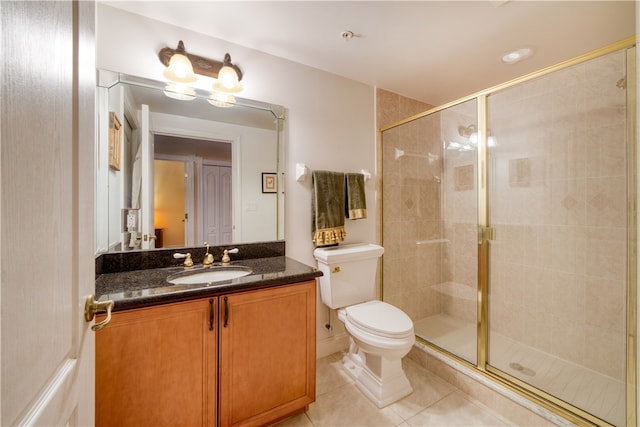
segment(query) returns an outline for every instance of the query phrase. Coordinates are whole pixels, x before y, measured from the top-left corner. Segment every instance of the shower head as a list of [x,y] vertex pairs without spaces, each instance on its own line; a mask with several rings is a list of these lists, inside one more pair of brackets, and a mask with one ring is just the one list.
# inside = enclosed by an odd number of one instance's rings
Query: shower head
[[395,149],[395,160],[397,160],[403,156],[404,156],[405,153],[404,150],[403,150],[396,148]]

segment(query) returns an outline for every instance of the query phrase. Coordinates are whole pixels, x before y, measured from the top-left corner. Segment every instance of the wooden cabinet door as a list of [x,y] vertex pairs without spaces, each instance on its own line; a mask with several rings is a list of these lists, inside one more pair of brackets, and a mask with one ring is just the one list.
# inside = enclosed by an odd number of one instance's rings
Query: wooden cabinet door
[[236,426],[263,425],[302,410],[315,400],[315,338],[316,281],[309,282],[220,297],[220,348],[219,352],[220,384],[220,426]]
[[114,313],[108,326],[96,334],[96,426],[216,426],[216,363],[217,325],[213,323],[217,318],[217,297],[189,302],[177,303]]

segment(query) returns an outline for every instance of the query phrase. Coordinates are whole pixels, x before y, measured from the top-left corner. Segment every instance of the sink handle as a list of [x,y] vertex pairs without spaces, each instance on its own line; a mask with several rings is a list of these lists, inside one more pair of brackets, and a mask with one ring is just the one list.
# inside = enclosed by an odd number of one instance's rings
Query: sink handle
[[231,260],[228,254],[235,254],[239,252],[239,249],[237,248],[232,248],[234,249],[227,250],[225,249],[223,253],[223,256],[221,260],[222,264],[225,265],[229,264],[231,261]]
[[184,263],[183,264],[185,268],[193,267],[193,262],[191,258],[191,254],[189,253],[184,254],[180,253],[174,253],[173,255],[174,259],[185,259]]

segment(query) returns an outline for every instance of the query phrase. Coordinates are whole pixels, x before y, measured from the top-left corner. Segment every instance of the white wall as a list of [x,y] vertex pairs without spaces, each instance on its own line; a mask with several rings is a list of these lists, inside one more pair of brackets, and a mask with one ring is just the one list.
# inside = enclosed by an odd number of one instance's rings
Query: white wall
[[[227,51],[243,72],[243,97],[286,106],[284,129],[286,145],[285,154],[285,228],[286,250],[288,256],[309,265],[315,265],[311,235],[311,179],[299,184],[295,179],[295,163],[305,163],[311,170],[320,169],[355,172],[365,168],[375,173],[375,140],[374,88],[348,79],[227,42],[99,4],[97,31],[97,67],[162,81],[163,66],[157,56],[159,50],[167,46],[174,48],[182,39],[188,52],[213,59],[222,59]],[[375,178],[367,183],[368,219],[347,222],[347,242],[374,242],[376,238],[377,210]],[[318,303],[318,357],[333,352],[335,346],[344,346],[344,335],[341,328],[336,328],[336,332],[330,333],[323,328],[327,315],[327,308]]]

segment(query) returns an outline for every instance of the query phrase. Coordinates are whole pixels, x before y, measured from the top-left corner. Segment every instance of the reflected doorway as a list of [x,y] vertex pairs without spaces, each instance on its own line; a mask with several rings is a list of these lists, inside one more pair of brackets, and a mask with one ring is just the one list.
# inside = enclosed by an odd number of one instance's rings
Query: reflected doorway
[[188,218],[188,208],[185,204],[186,194],[186,162],[169,160],[154,159],[154,222],[157,248],[185,247],[186,226]]
[[206,242],[212,245],[227,244],[233,242],[233,229],[232,154],[231,143],[225,142],[155,134],[154,167],[154,189],[155,193],[154,212],[156,238],[156,247],[171,248],[198,246]]

